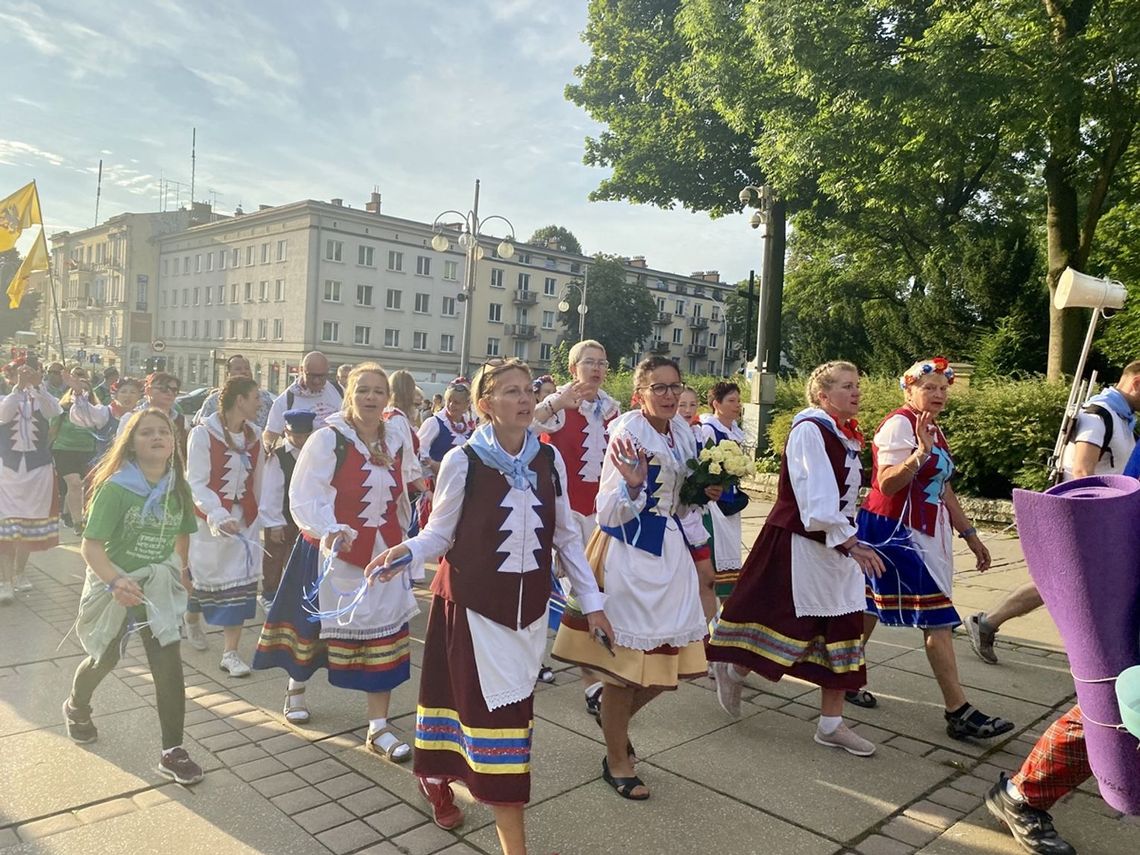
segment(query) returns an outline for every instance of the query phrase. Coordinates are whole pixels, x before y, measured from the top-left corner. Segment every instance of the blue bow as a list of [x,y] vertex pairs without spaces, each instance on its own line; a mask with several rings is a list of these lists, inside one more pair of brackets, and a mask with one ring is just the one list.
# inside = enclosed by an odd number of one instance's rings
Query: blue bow
[[475,452],[484,464],[499,471],[506,476],[514,488],[524,490],[528,488],[537,489],[537,473],[530,468],[530,464],[538,453],[541,444],[533,432],[527,429],[522,453],[520,457],[514,457],[506,453],[499,445],[494,436],[493,428],[489,423],[477,428],[467,443]]

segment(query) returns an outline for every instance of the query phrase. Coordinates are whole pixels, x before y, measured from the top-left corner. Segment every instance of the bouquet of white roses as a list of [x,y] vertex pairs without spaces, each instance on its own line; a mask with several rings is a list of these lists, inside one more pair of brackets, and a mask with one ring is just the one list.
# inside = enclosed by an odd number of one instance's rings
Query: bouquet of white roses
[[753,464],[744,453],[739,444],[731,440],[724,440],[716,444],[710,439],[700,451],[696,459],[690,459],[687,464],[692,471],[686,478],[681,491],[681,500],[684,504],[695,505],[703,505],[709,501],[704,489],[710,486],[721,486],[727,491],[735,491],[742,477],[753,471]]

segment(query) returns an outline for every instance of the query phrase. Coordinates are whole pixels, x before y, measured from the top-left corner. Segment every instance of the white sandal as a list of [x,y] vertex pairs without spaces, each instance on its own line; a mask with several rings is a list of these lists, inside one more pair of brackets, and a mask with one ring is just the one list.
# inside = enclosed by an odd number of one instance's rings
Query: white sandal
[[287,688],[283,713],[286,721],[291,724],[305,724],[309,722],[311,718],[310,712],[302,699],[299,704],[291,703],[291,698],[299,698],[304,695],[306,688],[303,686],[299,688]]

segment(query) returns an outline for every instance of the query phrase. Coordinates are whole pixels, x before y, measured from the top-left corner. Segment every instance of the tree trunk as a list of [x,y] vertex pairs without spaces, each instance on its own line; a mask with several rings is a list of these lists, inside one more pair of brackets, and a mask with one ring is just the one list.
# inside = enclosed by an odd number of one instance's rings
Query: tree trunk
[[1081,267],[1077,191],[1071,178],[1070,166],[1052,153],[1047,160],[1044,172],[1046,184],[1047,209],[1046,216],[1049,305],[1049,333],[1047,367],[1047,379],[1051,382],[1060,382],[1065,373],[1073,371],[1079,354],[1083,324],[1082,312],[1076,309],[1058,310],[1052,302],[1060,276],[1067,266]]

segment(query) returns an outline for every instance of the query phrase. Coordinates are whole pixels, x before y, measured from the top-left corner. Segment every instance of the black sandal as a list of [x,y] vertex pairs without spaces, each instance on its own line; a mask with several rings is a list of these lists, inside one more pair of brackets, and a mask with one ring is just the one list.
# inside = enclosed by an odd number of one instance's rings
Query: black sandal
[[845,701],[859,707],[869,709],[877,707],[877,698],[870,692],[866,688],[855,691],[845,691],[844,695]]
[[947,723],[947,735],[956,740],[963,740],[969,737],[977,739],[989,739],[1005,734],[1014,728],[1014,723],[995,716],[987,717],[971,705],[967,704],[964,709],[954,713],[943,712]]
[[[633,759],[635,763],[639,761],[634,747],[629,739],[627,739],[627,753],[629,757]],[[596,721],[600,729],[603,727],[600,715],[600,709]]]
[[608,758],[604,758],[602,766],[603,772],[602,778],[622,797],[629,800],[640,801],[647,800],[651,794],[637,795],[632,794],[634,789],[645,786],[644,782],[637,776],[623,777],[615,777],[610,773],[608,765]]
[[545,663],[540,667],[537,678],[537,681],[545,684],[551,684],[555,682],[555,676],[553,670]]

